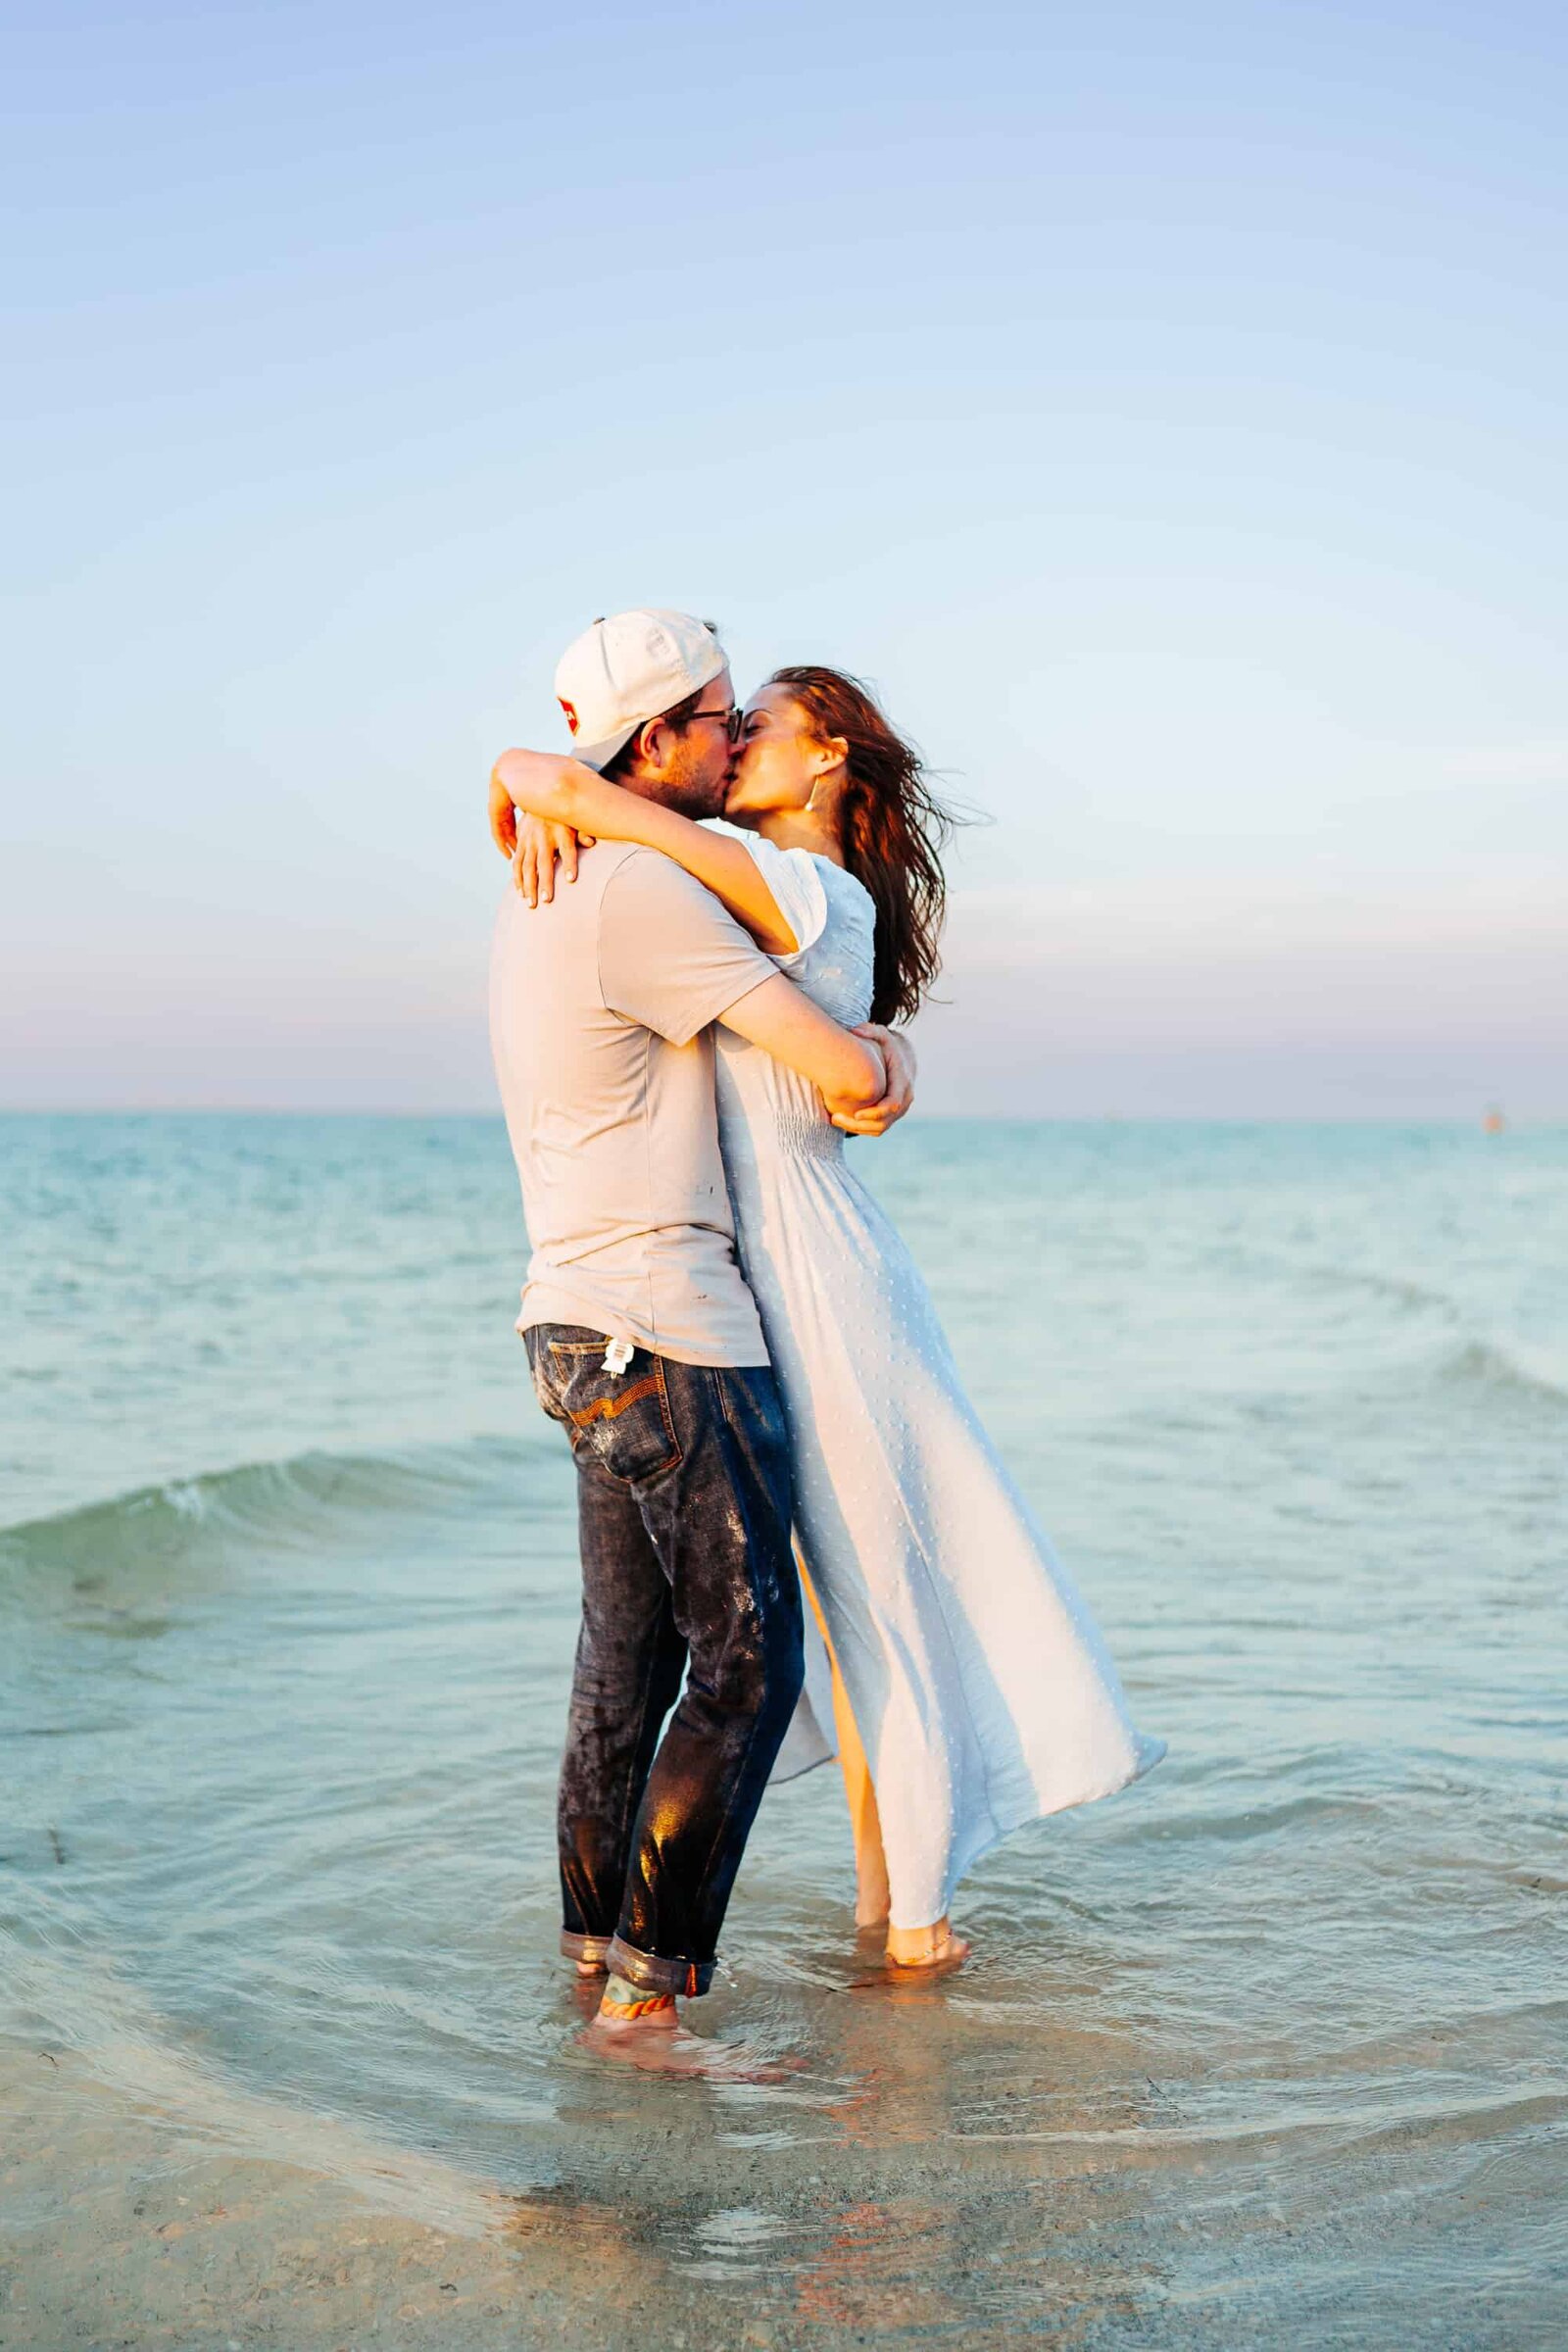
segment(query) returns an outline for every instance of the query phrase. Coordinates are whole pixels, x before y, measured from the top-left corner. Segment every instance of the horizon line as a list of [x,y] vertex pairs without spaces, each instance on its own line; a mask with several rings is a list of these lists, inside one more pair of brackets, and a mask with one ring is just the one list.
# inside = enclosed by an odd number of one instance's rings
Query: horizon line
[[[1405,1127],[1482,1128],[1490,1113],[1500,1111],[1506,1133],[1522,1128],[1548,1131],[1568,1126],[1568,1107],[1544,1112],[1510,1113],[1505,1104],[1483,1100],[1473,1111],[1417,1112],[1280,1111],[1260,1113],[1169,1110],[1023,1112],[929,1109],[918,1114],[927,1124],[1002,1126],[1057,1126]],[[0,1103],[0,1118],[215,1118],[472,1121],[506,1124],[502,1108],[373,1105],[318,1105],[276,1103],[164,1102],[102,1104]]]

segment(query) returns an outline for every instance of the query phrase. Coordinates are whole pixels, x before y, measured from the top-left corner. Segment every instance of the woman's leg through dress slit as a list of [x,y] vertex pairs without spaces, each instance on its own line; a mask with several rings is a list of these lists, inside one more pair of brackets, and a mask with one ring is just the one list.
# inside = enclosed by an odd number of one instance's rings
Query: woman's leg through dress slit
[[825,1618],[803,1557],[797,1547],[797,1560],[804,1592],[819,1629],[831,1665],[835,1727],[852,1829],[857,1876],[856,1928],[887,1927],[887,1958],[899,1967],[917,1967],[962,1958],[970,1947],[953,1935],[947,1915],[925,1927],[900,1930],[889,1925],[890,1886],[873,1780]]

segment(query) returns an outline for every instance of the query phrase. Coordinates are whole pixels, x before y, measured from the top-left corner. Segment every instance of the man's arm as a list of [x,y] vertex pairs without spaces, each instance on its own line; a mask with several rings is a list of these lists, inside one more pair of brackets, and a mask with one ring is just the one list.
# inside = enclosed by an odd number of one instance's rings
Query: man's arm
[[713,896],[674,861],[639,848],[612,875],[600,902],[599,975],[606,1005],[682,1046],[711,1022],[721,1022],[817,1085],[831,1115],[853,1121],[886,1101],[889,1091],[888,1066],[877,1043],[842,1028],[775,968]]
[[830,1113],[837,1119],[852,1119],[886,1100],[889,1074],[877,1045],[839,1026],[785,976],[775,973],[718,1015],[722,1024],[817,1085]]

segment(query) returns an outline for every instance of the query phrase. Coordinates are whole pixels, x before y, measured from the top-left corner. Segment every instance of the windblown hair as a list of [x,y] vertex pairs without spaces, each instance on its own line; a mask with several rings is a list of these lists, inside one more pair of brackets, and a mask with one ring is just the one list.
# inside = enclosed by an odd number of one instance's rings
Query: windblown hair
[[848,745],[846,779],[839,807],[845,866],[870,893],[876,912],[872,1019],[885,1025],[912,1017],[940,971],[940,937],[946,909],[946,885],[940,853],[957,819],[933,790],[918,752],[899,736],[864,683],[826,666],[806,664],[781,667],[769,679],[799,704],[818,741],[842,737]]

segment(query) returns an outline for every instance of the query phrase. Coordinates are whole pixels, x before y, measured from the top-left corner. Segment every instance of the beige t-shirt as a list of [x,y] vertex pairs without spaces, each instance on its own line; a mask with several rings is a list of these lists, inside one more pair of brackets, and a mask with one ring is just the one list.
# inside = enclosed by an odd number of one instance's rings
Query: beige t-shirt
[[558,882],[554,902],[531,910],[511,887],[498,916],[490,977],[492,1044],[532,1250],[517,1329],[544,1323],[578,1324],[698,1365],[750,1366],[769,1360],[755,1305],[739,1270],[716,1128],[710,1024],[777,970],[708,890],[665,857],[635,845],[602,843],[582,855],[577,883]]

